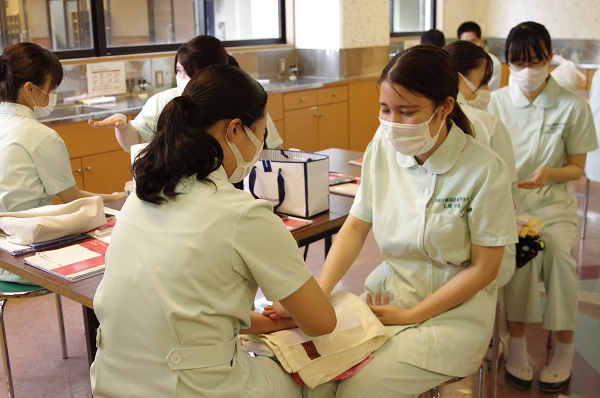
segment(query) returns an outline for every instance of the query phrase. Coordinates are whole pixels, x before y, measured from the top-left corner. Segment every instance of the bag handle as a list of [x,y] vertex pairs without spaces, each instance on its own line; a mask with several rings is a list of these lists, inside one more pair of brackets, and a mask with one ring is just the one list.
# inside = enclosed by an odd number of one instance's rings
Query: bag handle
[[[276,205],[274,205],[274,212],[276,212],[283,202],[285,198],[285,189],[284,178],[282,174],[282,170],[281,167],[278,171],[277,181],[278,187],[279,203]],[[256,181],[256,166],[254,166],[251,171],[248,178],[249,186],[249,190],[252,195],[256,200],[260,198],[255,194],[254,189]]]

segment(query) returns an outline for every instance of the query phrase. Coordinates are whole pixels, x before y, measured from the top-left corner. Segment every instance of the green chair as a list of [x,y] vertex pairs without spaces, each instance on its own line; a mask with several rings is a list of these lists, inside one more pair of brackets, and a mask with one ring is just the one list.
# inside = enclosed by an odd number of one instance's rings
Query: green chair
[[[8,392],[8,398],[14,398],[14,390],[5,330],[4,319],[4,309],[8,300],[12,299],[36,297],[53,293],[53,292],[40,286],[34,285],[25,285],[14,283],[0,281],[0,348]],[[56,300],[57,312],[59,323],[59,332],[61,340],[63,360],[68,357],[67,353],[62,306],[60,296],[56,293]]]

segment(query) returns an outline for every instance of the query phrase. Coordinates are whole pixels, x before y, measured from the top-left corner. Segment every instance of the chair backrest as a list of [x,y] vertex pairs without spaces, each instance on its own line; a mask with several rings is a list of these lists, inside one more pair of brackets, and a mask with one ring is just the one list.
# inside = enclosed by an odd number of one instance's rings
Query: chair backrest
[[[598,140],[600,143],[600,73],[595,73],[592,82],[590,90],[590,103],[592,110]],[[596,182],[600,181],[600,149],[599,149],[587,154],[585,170],[586,177],[590,180]]]

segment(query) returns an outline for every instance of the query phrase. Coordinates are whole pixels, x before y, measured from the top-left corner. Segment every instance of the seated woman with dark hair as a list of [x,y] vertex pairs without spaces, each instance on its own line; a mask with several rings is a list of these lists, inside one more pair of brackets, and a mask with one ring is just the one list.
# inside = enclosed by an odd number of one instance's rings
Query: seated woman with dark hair
[[[182,95],[168,103],[159,118],[156,136],[133,163],[137,194],[128,197],[113,233],[106,259],[106,272],[94,299],[94,307],[100,323],[97,354],[91,370],[94,397],[298,397],[301,387],[274,361],[267,358],[253,358],[242,352],[237,337],[240,332],[256,333],[273,331],[297,326],[311,336],[330,333],[336,325],[335,311],[305,264],[294,240],[268,202],[255,199],[246,192],[235,189],[232,184],[243,179],[254,165],[263,145],[267,94],[259,83],[240,69],[230,65],[217,65],[204,68],[188,83]],[[274,320],[250,310],[259,286],[268,300],[279,300],[294,319]]]

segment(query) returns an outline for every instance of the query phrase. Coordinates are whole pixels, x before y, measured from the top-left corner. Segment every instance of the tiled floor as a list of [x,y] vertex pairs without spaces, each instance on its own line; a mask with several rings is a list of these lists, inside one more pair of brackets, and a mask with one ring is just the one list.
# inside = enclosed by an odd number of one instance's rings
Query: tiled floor
[[[36,398],[41,397],[64,398],[91,397],[81,306],[69,300],[63,300],[66,323],[69,358],[64,361],[61,356],[53,296],[42,297],[11,302],[7,306],[5,319],[15,387],[16,398]],[[600,184],[592,184],[587,232],[580,270],[580,289],[574,372],[569,386],[562,392],[563,396],[593,398],[600,397]],[[381,257],[371,238],[349,273],[342,281],[340,288],[357,293],[362,290],[362,284],[367,274],[381,262]],[[546,360],[546,345],[547,333],[536,326],[528,331],[529,346],[534,372],[538,373]],[[501,363],[498,379],[498,398],[532,398],[536,397],[555,398],[562,395],[541,393],[535,384],[528,390],[516,390],[507,383]],[[442,389],[443,398],[475,397],[476,377],[470,377]],[[323,260],[323,247],[319,243],[310,247],[308,262],[314,272],[318,273]],[[583,180],[575,184],[582,208],[584,185]],[[0,397],[6,397],[5,387],[0,383]],[[574,257],[578,258],[580,251],[577,246],[574,250]],[[0,365],[0,373],[4,375]]]

